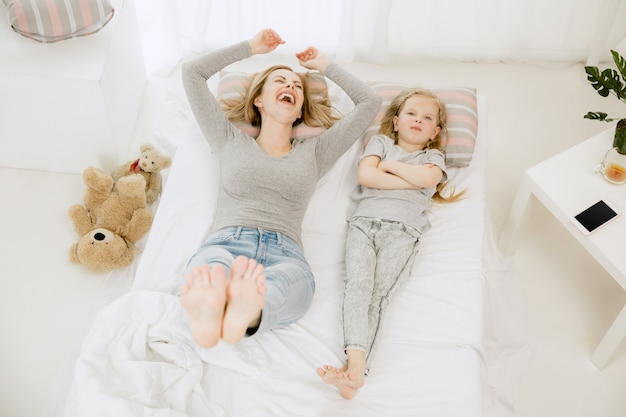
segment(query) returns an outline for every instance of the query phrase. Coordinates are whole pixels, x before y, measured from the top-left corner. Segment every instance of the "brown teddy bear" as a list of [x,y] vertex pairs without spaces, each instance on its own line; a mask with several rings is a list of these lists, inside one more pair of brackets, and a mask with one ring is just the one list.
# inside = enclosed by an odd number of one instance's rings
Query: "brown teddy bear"
[[167,168],[171,165],[171,158],[161,153],[152,145],[148,143],[143,143],[140,148],[141,153],[140,158],[132,160],[118,167],[112,174],[114,180],[116,181],[125,176],[133,174],[140,174],[144,177],[146,185],[146,201],[150,203],[154,202],[162,190],[162,179],[160,171]]
[[149,230],[152,224],[153,215],[146,207],[145,180],[141,175],[133,175],[122,178],[115,184],[111,175],[97,168],[89,167],[83,173],[83,180],[87,188],[83,205],[77,204],[69,208],[68,214],[80,239],[77,244],[72,245],[70,252],[70,260],[76,264],[82,264],[94,271],[103,272],[116,268],[128,266],[134,259],[134,243],[143,237]]

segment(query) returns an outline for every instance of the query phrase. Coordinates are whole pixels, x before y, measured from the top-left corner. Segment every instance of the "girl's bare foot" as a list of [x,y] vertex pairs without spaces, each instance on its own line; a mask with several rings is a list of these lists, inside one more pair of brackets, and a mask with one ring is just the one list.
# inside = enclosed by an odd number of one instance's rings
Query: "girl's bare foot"
[[326,384],[333,385],[338,389],[341,396],[346,399],[352,399],[356,394],[357,390],[364,385],[364,376],[365,368],[353,367],[351,368],[346,364],[340,369],[329,365],[325,365],[322,367],[316,369],[318,374]]
[[218,265],[210,269],[208,265],[193,268],[191,273],[187,275],[187,284],[180,289],[180,297],[181,303],[189,318],[194,341],[201,347],[213,347],[219,342],[221,334],[221,326],[224,313],[226,294],[226,275],[224,269]]
[[227,300],[222,327],[222,339],[226,342],[232,344],[239,342],[245,335],[248,328],[257,326],[260,321],[261,310],[265,302],[266,287],[263,272],[263,266],[240,255],[232,264],[229,281],[226,290]]

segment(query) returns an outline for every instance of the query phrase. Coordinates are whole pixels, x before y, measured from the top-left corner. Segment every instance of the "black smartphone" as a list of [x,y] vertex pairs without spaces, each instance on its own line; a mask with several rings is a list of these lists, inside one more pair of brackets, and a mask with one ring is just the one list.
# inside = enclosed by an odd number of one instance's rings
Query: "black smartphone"
[[600,200],[591,206],[580,212],[571,219],[576,226],[583,234],[588,235],[619,215],[620,211],[612,204],[604,200]]

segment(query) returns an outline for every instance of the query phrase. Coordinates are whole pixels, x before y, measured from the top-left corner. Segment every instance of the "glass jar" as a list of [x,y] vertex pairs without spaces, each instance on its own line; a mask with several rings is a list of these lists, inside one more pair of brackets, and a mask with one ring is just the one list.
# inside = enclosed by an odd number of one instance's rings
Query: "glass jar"
[[620,153],[617,147],[614,147],[606,152],[605,156],[598,168],[598,172],[608,181],[614,184],[623,184],[626,180],[626,153]]

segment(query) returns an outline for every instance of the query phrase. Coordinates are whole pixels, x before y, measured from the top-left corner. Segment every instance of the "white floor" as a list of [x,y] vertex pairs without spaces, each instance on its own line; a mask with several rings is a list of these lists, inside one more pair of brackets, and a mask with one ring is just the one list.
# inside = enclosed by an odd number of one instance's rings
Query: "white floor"
[[[69,263],[68,252],[76,237],[66,215],[68,206],[81,201],[84,189],[79,175],[0,168],[0,335],[0,416],[31,417],[39,415],[62,364],[71,357],[100,303],[105,275],[92,273]],[[626,416],[626,345],[622,346],[603,370],[596,369],[589,359],[590,354],[626,300],[626,293],[539,204],[534,204],[518,250],[514,257],[521,277],[533,350],[530,366],[522,382],[515,406],[518,417],[588,416],[621,417]],[[525,65],[432,63],[411,67],[403,66],[347,65],[365,77],[375,76],[379,79],[413,80],[418,72],[424,86],[464,85],[475,86],[489,99],[488,130],[489,134],[488,197],[495,227],[498,231],[507,216],[522,170],[607,128],[607,124],[582,119],[587,110],[601,110],[624,117],[624,106],[615,99],[601,99],[586,82],[582,64],[559,68],[546,68]],[[151,133],[163,83],[152,81],[149,86],[129,157],[134,156],[140,143],[151,140]],[[16,138],[0,138],[2,148]]]

